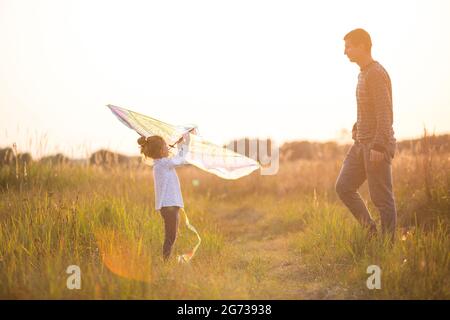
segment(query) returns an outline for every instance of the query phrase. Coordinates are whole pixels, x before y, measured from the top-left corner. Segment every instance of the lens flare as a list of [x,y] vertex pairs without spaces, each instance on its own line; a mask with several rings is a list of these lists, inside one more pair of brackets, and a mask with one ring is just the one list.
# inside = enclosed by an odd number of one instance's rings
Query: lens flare
[[145,282],[151,282],[152,269],[151,266],[152,261],[150,253],[143,249],[143,238],[133,239],[122,234],[116,230],[109,228],[99,228],[95,233],[96,242],[99,249],[103,264],[113,273],[123,278]]

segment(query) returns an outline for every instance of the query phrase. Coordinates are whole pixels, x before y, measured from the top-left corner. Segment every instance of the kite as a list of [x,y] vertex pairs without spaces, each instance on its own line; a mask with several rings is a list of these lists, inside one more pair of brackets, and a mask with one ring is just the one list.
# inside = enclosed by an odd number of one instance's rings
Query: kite
[[[169,124],[139,113],[112,105],[107,105],[115,116],[125,125],[129,128],[134,130],[142,136],[148,137],[155,135],[161,136],[171,148],[170,155],[175,155],[174,146],[183,139],[188,145],[187,152],[184,152],[183,156],[187,163],[191,164],[203,170],[225,179],[237,179],[247,175],[260,168],[260,164],[254,160],[224,147],[219,146],[206,140],[198,134],[195,134],[197,127],[192,125],[184,126],[178,126]],[[178,256],[178,262],[188,263],[192,259],[201,243],[201,239],[195,227],[191,225],[185,211],[181,210],[184,217],[187,228],[196,234],[198,241],[196,245],[191,252]]]
[[[192,133],[196,126],[181,126],[171,125],[153,118],[138,113],[130,110],[111,105],[107,105],[113,113],[121,122],[141,135],[146,137],[156,135],[160,136],[166,141],[169,146],[173,147],[184,135],[189,134],[189,145],[184,157],[187,162],[203,170],[211,173],[225,179],[237,179],[247,175],[260,168],[260,164],[256,161],[250,158],[235,152],[227,148],[219,146],[208,141],[199,135]],[[174,155],[173,148],[170,155]]]

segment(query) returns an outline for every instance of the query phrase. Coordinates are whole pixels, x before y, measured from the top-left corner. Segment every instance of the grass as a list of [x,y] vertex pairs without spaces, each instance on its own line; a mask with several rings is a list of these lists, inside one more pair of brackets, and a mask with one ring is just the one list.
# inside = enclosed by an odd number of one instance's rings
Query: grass
[[[166,265],[161,258],[163,235],[162,219],[153,209],[153,185],[151,169],[107,168],[68,165],[52,166],[33,163],[26,169],[4,166],[0,170],[0,298],[7,299],[307,299],[450,299],[449,266],[450,167],[448,154],[419,155],[401,154],[394,161],[394,185],[399,217],[399,229],[396,242],[392,245],[380,238],[370,240],[335,195],[334,184],[342,160],[283,162],[276,176],[260,176],[257,172],[236,181],[223,180],[190,167],[179,169],[186,209],[192,223],[202,235],[202,245],[190,264],[177,264],[174,258]],[[181,224],[175,252],[180,254],[195,246],[196,237]],[[368,290],[366,285],[368,265],[379,265],[382,271],[382,290]],[[66,268],[71,265],[81,266],[82,290],[68,290]],[[368,205],[375,218],[379,218],[372,205]],[[367,187],[363,187],[362,194],[368,200]]]

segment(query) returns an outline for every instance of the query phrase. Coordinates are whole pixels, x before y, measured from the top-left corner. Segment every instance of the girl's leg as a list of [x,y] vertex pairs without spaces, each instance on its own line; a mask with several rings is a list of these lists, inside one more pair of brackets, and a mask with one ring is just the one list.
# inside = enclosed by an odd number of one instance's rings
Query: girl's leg
[[163,248],[163,256],[166,261],[170,256],[174,242],[175,242],[177,235],[179,220],[179,207],[172,206],[170,207],[165,207],[161,208],[161,214],[164,220],[165,232],[165,238]]

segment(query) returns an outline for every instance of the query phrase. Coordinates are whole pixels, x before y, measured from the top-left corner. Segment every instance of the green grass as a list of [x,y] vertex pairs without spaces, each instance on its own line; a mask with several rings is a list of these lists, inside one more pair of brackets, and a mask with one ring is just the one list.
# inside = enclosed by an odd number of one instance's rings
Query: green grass
[[[135,170],[117,167],[108,169],[85,166],[46,166],[35,163],[17,173],[15,167],[0,167],[0,298],[9,299],[308,299],[450,299],[449,214],[450,168],[447,155],[433,156],[432,167],[424,168],[423,161],[413,156],[403,155],[394,161],[394,184],[399,216],[399,229],[396,242],[392,245],[382,238],[369,239],[335,195],[333,187],[341,161],[303,161],[281,164],[279,175],[264,177],[256,173],[236,181],[225,181],[191,167],[178,169],[188,216],[202,237],[202,245],[190,264],[177,264],[175,258],[164,264],[161,258],[163,235],[162,219],[153,208],[153,182],[150,168]],[[181,222],[179,235],[174,250],[176,255],[185,252],[195,245],[195,237]],[[380,265],[382,272],[382,290],[368,290],[366,285],[368,265]],[[82,290],[68,290],[66,286],[68,265],[77,265],[81,268]],[[367,188],[363,188],[362,194],[368,200]],[[377,220],[379,215],[370,207]]]

